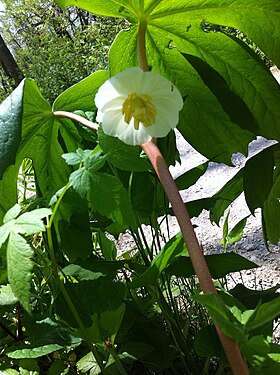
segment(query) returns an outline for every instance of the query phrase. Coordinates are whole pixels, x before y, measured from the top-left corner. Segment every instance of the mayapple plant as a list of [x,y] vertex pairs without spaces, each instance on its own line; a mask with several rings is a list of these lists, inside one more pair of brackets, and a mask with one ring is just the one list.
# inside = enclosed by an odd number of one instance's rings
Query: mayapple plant
[[[177,127],[186,140],[211,161],[230,163],[234,152],[248,153],[248,144],[259,135],[278,141],[280,134],[279,86],[264,63],[247,44],[227,33],[227,26],[243,31],[275,64],[279,64],[280,32],[280,2],[275,0],[219,0],[170,1],[166,0],[75,0],[56,0],[62,8],[75,5],[95,14],[126,19],[130,27],[118,34],[109,52],[110,71],[95,72],[60,95],[51,107],[40,94],[34,82],[26,79],[0,107],[1,123],[0,202],[0,219],[4,218],[1,256],[3,265],[23,259],[25,266],[22,272],[15,273],[9,265],[7,284],[11,286],[11,305],[18,300],[28,313],[32,293],[28,286],[32,269],[32,252],[21,236],[40,230],[44,245],[40,258],[44,261],[42,285],[48,284],[51,297],[50,320],[36,321],[34,333],[49,329],[57,346],[36,339],[8,349],[7,356],[13,358],[36,358],[62,348],[75,347],[82,340],[91,351],[76,364],[79,372],[110,373],[112,362],[116,373],[125,374],[130,358],[141,359],[151,371],[161,372],[179,364],[179,371],[191,374],[200,373],[189,346],[189,336],[185,336],[171,288],[171,276],[196,274],[200,284],[192,298],[206,307],[214,323],[228,362],[234,374],[248,374],[248,367],[257,373],[279,370],[279,348],[270,341],[271,323],[280,311],[279,297],[272,292],[267,303],[260,302],[248,308],[226,292],[218,294],[211,275],[218,279],[230,272],[253,266],[234,257],[235,268],[226,268],[226,273],[212,269],[204,256],[190,220],[204,209],[209,210],[213,220],[217,223],[228,206],[243,190],[251,212],[260,207],[263,213],[264,233],[267,241],[277,242],[280,238],[279,175],[279,148],[277,143],[248,160],[244,168],[214,196],[184,204],[178,190],[189,187],[205,172],[207,165],[200,166],[173,180],[167,166],[177,160],[173,129]],[[26,157],[33,161],[38,200],[26,210],[48,205],[53,211],[36,211],[41,223],[33,226],[34,231],[16,232],[19,245],[13,247],[10,242],[15,236],[7,230],[21,218],[26,218],[17,205],[16,185],[19,167]],[[160,350],[166,350],[169,363],[159,364],[155,368],[149,353],[155,354],[153,337],[144,345],[135,324],[139,315],[141,324],[153,332],[151,322],[139,307],[146,295],[155,302],[166,322],[170,335],[164,336]],[[164,247],[150,250],[142,230],[142,222],[158,228],[157,218],[168,212],[176,216],[182,233],[168,241]],[[116,235],[128,229],[134,234],[142,261],[138,265],[133,257],[119,259],[113,246],[104,233]],[[69,328],[69,339],[62,344],[55,334],[56,326],[64,332]],[[214,31],[216,25],[222,25],[224,32],[209,32],[210,25]],[[205,335],[212,348],[210,328]],[[203,352],[197,338],[196,343],[199,353]],[[21,289],[24,273],[29,275]],[[14,209],[18,214],[7,220]],[[42,218],[50,215],[43,226]],[[166,207],[166,196],[172,208]],[[73,332],[78,340],[71,342]],[[224,356],[214,351],[213,357]],[[121,270],[124,278],[116,277]],[[26,316],[26,325],[32,327]],[[162,337],[157,329],[155,336]],[[7,257],[4,251],[7,243]]]

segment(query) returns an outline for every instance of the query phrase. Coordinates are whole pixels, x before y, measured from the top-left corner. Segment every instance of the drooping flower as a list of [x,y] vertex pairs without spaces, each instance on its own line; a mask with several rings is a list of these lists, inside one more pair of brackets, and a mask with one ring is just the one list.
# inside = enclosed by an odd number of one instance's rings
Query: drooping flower
[[140,68],[134,67],[117,74],[106,81],[99,89],[95,97],[95,103],[98,110],[96,121],[102,123],[102,127],[105,133],[112,136],[117,137],[125,143],[132,145],[141,145],[154,138],[166,136],[170,130],[175,128],[178,122],[179,116],[179,112],[182,108],[183,104],[182,98],[177,88],[167,79],[155,72],[143,72]]

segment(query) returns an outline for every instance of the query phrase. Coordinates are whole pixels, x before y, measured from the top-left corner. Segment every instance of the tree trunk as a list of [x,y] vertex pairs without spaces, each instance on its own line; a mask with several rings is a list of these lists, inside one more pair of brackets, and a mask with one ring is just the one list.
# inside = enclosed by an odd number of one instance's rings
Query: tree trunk
[[20,82],[23,78],[24,76],[16,62],[9,49],[5,43],[0,33],[0,63],[6,75],[14,81],[11,85],[11,86],[16,87]]

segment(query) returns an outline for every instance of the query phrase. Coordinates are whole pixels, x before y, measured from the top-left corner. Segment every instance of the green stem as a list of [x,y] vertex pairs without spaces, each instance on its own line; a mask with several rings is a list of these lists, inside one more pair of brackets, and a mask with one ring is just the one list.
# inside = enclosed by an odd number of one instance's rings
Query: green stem
[[96,348],[92,343],[83,324],[77,311],[64,285],[63,280],[61,280],[59,275],[58,268],[55,256],[51,231],[51,222],[49,222],[46,227],[48,242],[49,251],[52,264],[52,272],[55,280],[73,316],[76,321],[83,336],[88,345],[88,346],[92,353],[100,369],[102,374],[105,374],[105,368],[102,361]]
[[60,203],[69,187],[70,187],[71,183],[71,181],[68,181],[68,182],[64,187],[56,202],[56,203],[52,211],[52,214],[49,220],[48,226],[51,227],[55,216],[59,207]]
[[114,347],[110,347],[110,349],[108,346],[108,350],[110,354],[111,354],[114,359],[120,375],[127,375],[127,373],[125,369],[122,364],[122,363],[115,350]]
[[148,62],[147,64],[146,47],[146,35],[147,25],[146,21],[141,21],[139,25],[138,32],[138,40],[137,44],[138,52],[138,59],[140,68],[145,72],[149,71]]
[[[183,333],[180,327],[177,323],[175,317],[174,319],[173,313],[165,299],[159,286],[157,286],[155,290],[156,299],[165,318],[169,327],[172,336],[176,347],[181,356],[183,363],[188,374],[193,374],[193,375],[197,374],[196,367],[187,344]],[[187,359],[187,364],[186,362]]]

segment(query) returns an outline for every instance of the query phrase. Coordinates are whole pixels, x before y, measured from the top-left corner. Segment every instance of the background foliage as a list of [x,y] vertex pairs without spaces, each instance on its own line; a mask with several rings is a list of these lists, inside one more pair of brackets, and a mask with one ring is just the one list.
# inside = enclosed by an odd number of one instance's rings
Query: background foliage
[[[122,26],[121,21],[111,18],[100,17],[78,8],[71,7],[63,11],[50,0],[46,1],[36,1],[32,0],[22,1],[6,0],[5,9],[1,15],[0,31],[11,51],[21,71],[26,77],[35,79],[42,93],[51,102],[64,90],[97,70],[108,68],[108,50],[115,36]],[[9,87],[12,87],[12,82],[8,81],[5,88],[9,93]],[[6,95],[2,90],[2,98]]]

